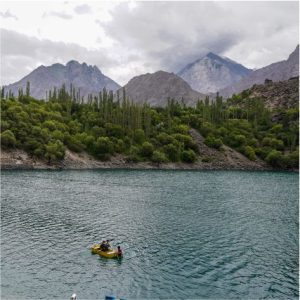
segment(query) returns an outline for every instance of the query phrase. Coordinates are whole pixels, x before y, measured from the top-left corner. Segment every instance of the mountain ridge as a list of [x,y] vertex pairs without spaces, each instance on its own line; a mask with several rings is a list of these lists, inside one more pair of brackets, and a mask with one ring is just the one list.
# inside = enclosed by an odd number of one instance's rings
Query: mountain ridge
[[44,99],[46,95],[46,91],[52,90],[55,88],[60,88],[64,83],[67,88],[72,84],[78,91],[80,88],[81,97],[85,98],[89,94],[97,94],[105,87],[106,89],[114,91],[121,87],[121,86],[108,77],[104,75],[96,65],[92,66],[82,62],[82,64],[75,60],[71,60],[64,65],[59,63],[52,64],[51,66],[41,65],[17,82],[4,86],[5,92],[12,91],[16,96],[20,88],[25,91],[27,82],[30,81],[30,91],[32,96],[39,99]]
[[296,49],[291,53],[287,59],[282,61],[276,62],[254,71],[246,77],[235,83],[224,88],[219,90],[220,95],[226,98],[231,96],[244,90],[251,88],[255,84],[263,84],[266,79],[269,79],[276,82],[281,81],[287,80],[290,78],[299,76],[299,45],[297,45]]
[[137,103],[147,103],[153,106],[166,106],[168,99],[173,99],[179,101],[183,101],[187,105],[195,105],[198,100],[204,99],[206,95],[200,93],[192,89],[188,83],[178,76],[176,74],[167,72],[161,70],[153,73],[148,73],[136,76],[131,79],[119,92],[124,88],[127,96],[131,100]]

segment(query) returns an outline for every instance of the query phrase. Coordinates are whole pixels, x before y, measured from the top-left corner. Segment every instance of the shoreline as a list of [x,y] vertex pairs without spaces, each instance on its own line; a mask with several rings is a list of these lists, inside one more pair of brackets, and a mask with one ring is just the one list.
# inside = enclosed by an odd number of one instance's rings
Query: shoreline
[[135,170],[172,170],[217,171],[271,171],[294,172],[298,174],[299,170],[293,170],[275,169],[267,165],[260,162],[242,163],[236,163],[225,161],[219,161],[203,162],[199,160],[197,162],[189,164],[180,162],[174,163],[164,163],[160,164],[149,162],[126,162],[125,157],[121,155],[114,156],[108,161],[98,161],[86,153],[75,153],[68,150],[67,149],[65,159],[61,162],[54,163],[49,165],[46,161],[36,159],[31,157],[25,152],[19,149],[15,149],[10,151],[1,150],[0,161],[1,170],[52,170],[56,171],[61,170],[108,170],[112,169]]

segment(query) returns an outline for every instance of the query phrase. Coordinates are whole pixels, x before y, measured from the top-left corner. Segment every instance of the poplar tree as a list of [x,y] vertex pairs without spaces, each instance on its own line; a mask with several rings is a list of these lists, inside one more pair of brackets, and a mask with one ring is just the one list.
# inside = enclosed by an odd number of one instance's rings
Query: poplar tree
[[26,96],[29,97],[30,95],[30,83],[31,82],[27,81],[26,86]]

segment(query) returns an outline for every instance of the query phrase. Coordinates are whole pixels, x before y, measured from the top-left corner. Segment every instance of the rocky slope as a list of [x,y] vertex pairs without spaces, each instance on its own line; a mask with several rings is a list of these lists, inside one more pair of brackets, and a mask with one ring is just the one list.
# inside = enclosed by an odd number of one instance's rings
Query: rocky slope
[[276,82],[268,81],[264,84],[260,85],[254,85],[249,91],[250,93],[249,98],[262,98],[266,106],[272,110],[274,109],[281,108],[288,109],[293,107],[297,107],[299,103],[299,77],[293,77],[288,80]]
[[[131,100],[137,103],[147,103],[152,106],[164,106],[167,104],[168,98],[177,100],[181,102],[182,100],[186,105],[190,105],[192,106],[196,103],[198,99],[204,99],[205,95],[193,90],[185,81],[173,73],[170,73],[162,71],[159,71],[149,75],[149,73],[132,78],[124,87],[127,97]],[[118,91],[122,94],[122,88]]]
[[73,60],[64,65],[57,63],[50,66],[41,66],[36,69],[19,81],[15,83],[5,86],[5,92],[12,91],[14,95],[18,95],[18,89],[23,87],[24,94],[26,89],[26,82],[30,82],[30,95],[39,99],[44,99],[48,90],[53,90],[54,87],[59,88],[64,84],[65,84],[68,91],[71,83],[77,90],[80,89],[80,97],[86,97],[88,93],[97,94],[105,87],[108,90],[116,90],[121,87],[115,82],[100,71],[97,66],[89,66],[85,63],[81,64]]
[[225,57],[221,57],[215,54],[210,52],[205,56],[188,65],[181,70],[177,75],[184,79],[187,83],[188,82],[193,89],[202,93],[214,93],[225,87],[234,83],[253,72],[249,69]]
[[269,79],[273,81],[282,81],[290,79],[288,78],[299,76],[299,44],[294,51],[290,55],[288,59],[280,62],[274,63],[265,67],[252,72],[246,77],[242,79],[236,83],[225,88],[219,90],[219,94],[226,98],[231,96],[232,94],[236,94],[251,87],[255,84],[264,84],[265,79]]

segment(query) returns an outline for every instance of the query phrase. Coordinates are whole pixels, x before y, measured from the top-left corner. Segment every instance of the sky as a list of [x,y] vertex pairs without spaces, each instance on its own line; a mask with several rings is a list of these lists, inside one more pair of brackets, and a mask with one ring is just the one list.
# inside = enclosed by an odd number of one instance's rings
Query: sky
[[277,1],[228,1],[184,1],[180,2],[120,1],[74,1],[0,1],[1,78],[0,84],[4,85],[18,81],[40,65],[47,66],[56,63],[66,64],[70,59],[97,66],[103,73],[121,85],[126,84],[132,77],[161,70],[177,73],[185,66],[211,52],[228,57],[250,68],[259,68],[278,61],[286,59],[299,43],[299,2]]

